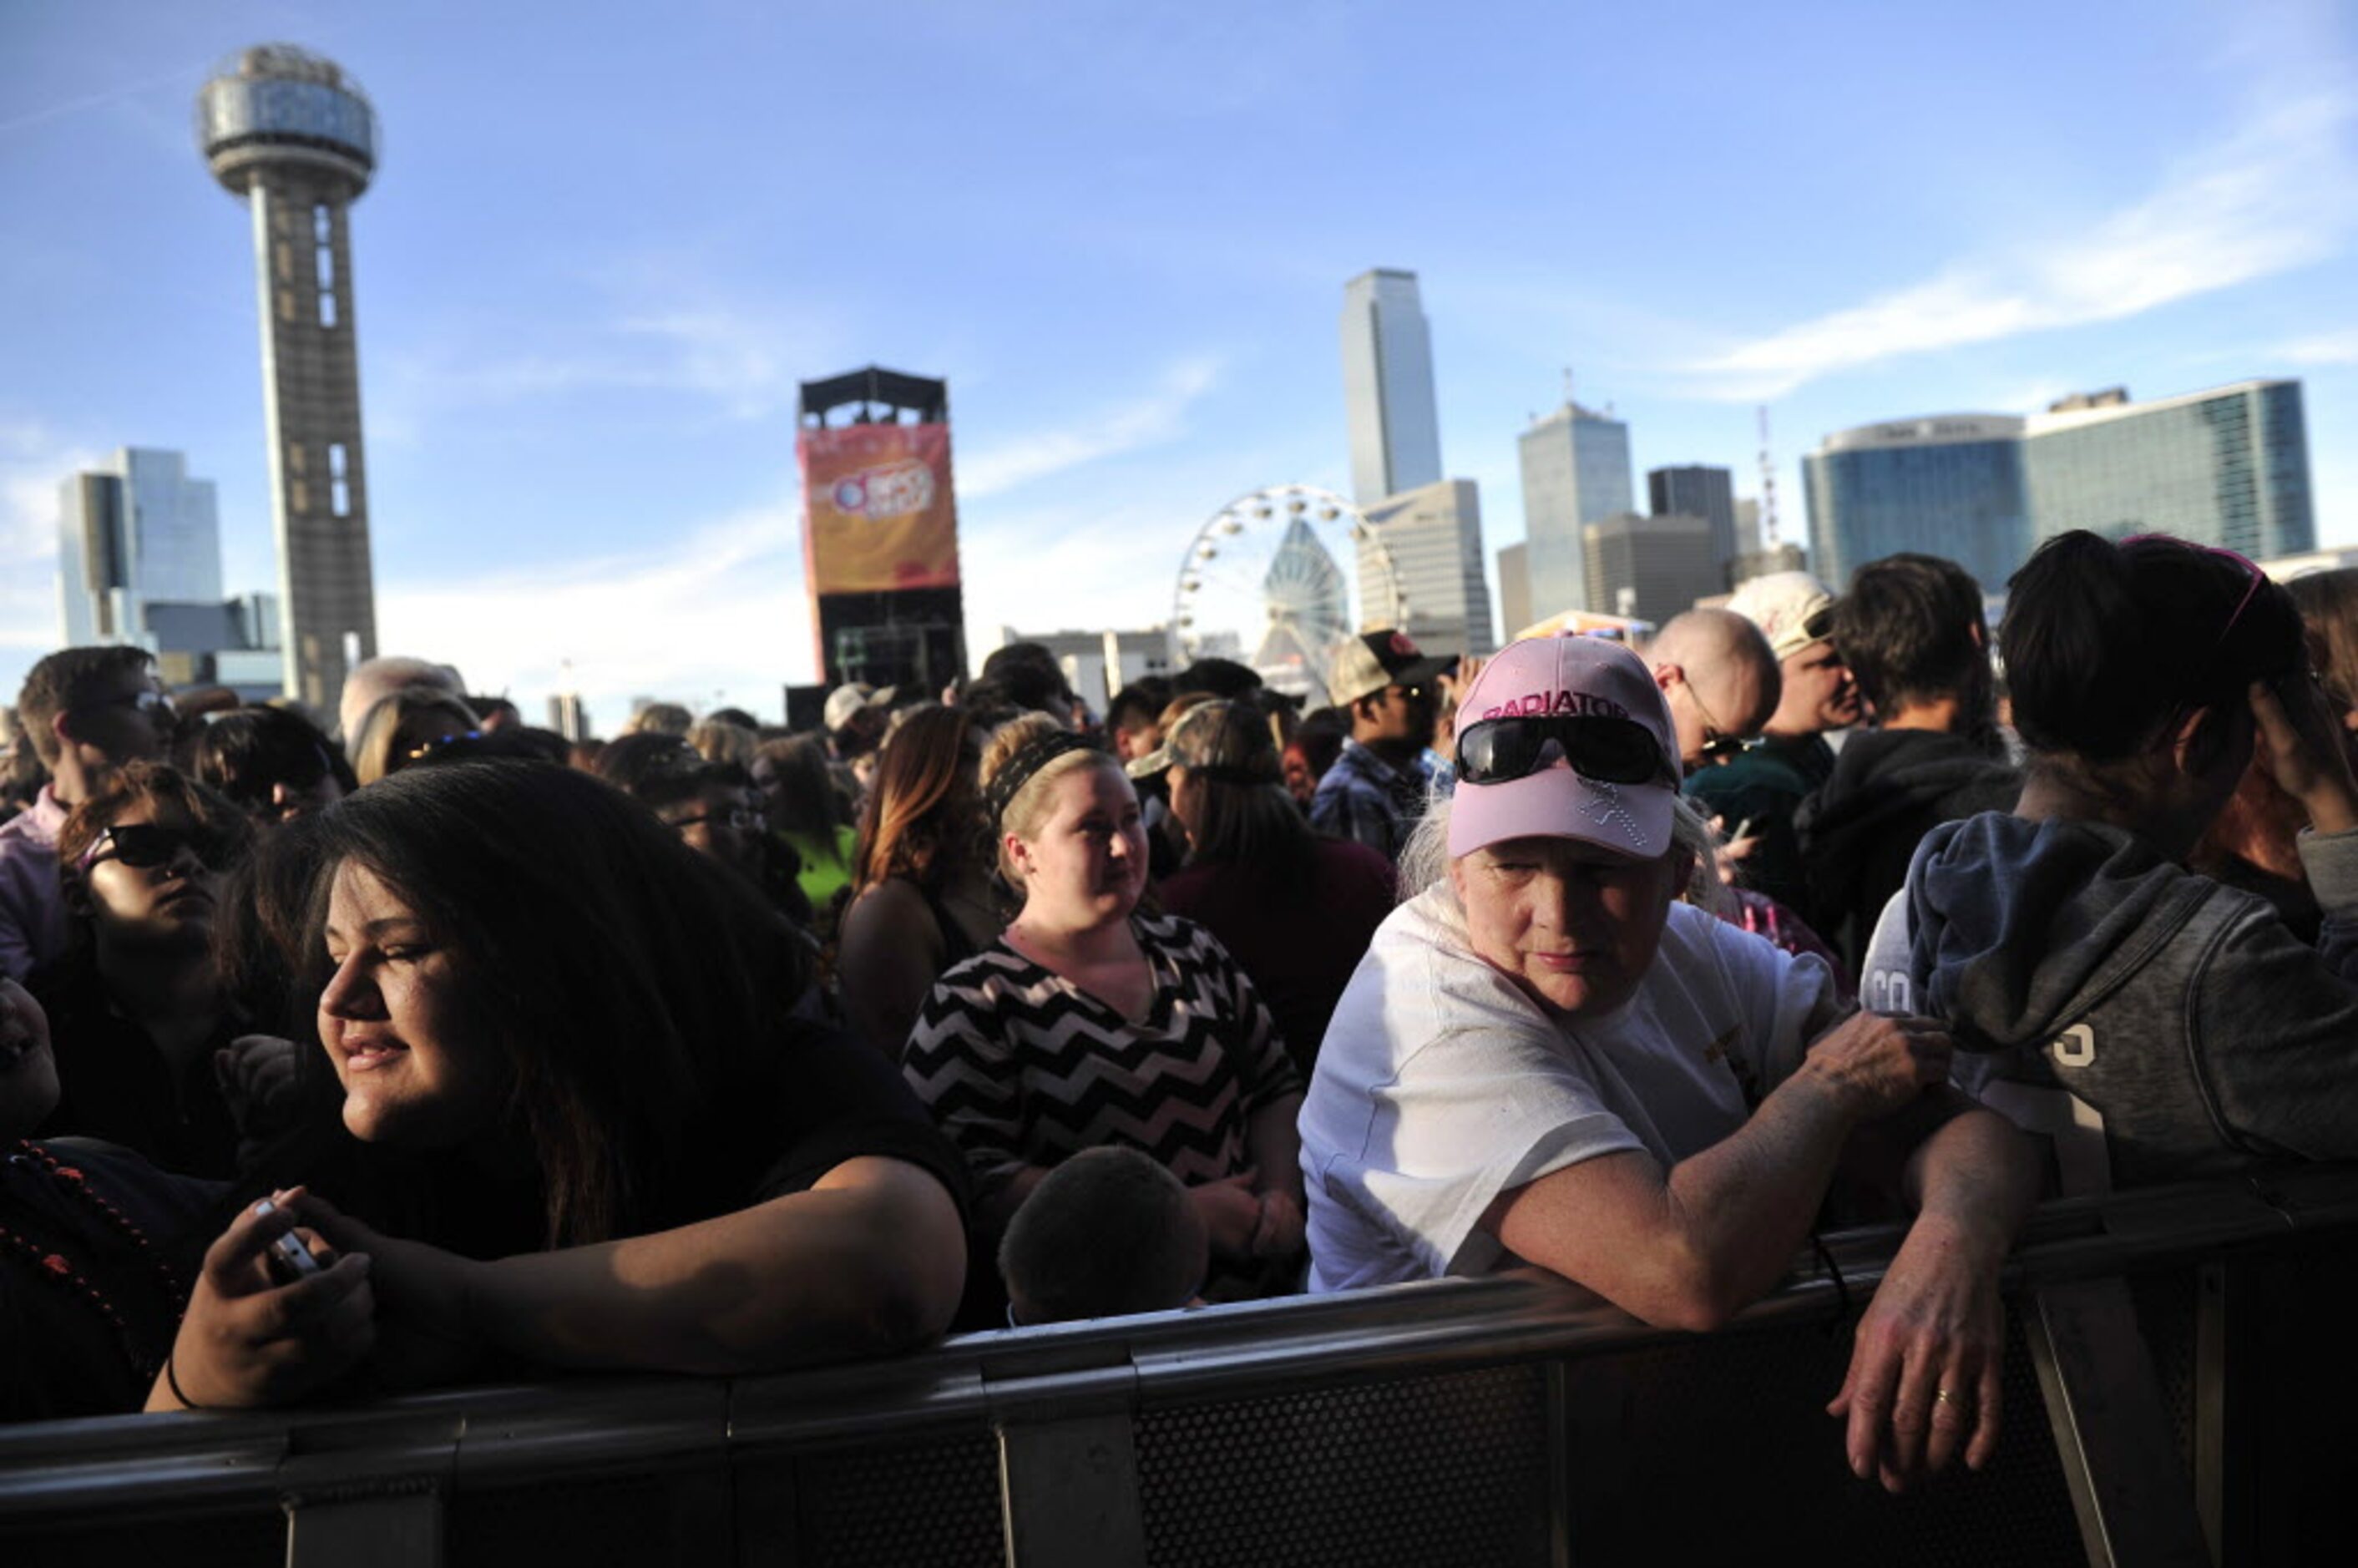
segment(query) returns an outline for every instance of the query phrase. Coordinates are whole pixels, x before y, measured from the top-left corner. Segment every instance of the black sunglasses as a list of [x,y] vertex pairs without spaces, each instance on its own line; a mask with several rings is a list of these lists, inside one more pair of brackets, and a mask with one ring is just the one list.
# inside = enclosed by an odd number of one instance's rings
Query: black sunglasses
[[170,863],[184,846],[193,849],[201,862],[210,869],[221,870],[229,860],[229,841],[223,834],[207,827],[187,828],[149,824],[133,824],[104,827],[76,862],[83,871],[103,860],[115,860],[135,870],[152,870]]
[[1545,747],[1552,741],[1577,773],[1598,781],[1631,785],[1670,781],[1661,749],[1653,733],[1637,720],[1601,715],[1573,715],[1557,717],[1516,717],[1485,720],[1469,727],[1457,740],[1457,782],[1478,785],[1525,778],[1550,764]]

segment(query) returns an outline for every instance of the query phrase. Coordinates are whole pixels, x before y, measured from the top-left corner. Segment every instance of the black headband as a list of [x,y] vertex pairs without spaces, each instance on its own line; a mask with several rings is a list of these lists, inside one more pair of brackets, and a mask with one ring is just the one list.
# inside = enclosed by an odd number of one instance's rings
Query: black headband
[[1001,831],[1003,815],[1018,795],[1045,765],[1056,758],[1072,752],[1098,750],[1077,733],[1055,728],[1020,747],[994,776],[984,792],[994,835]]

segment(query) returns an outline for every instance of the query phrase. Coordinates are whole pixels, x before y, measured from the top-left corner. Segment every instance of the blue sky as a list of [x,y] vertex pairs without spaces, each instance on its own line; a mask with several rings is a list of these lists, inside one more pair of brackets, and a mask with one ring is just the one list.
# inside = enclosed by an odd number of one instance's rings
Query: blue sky
[[192,148],[189,105],[210,64],[243,44],[283,38],[330,54],[366,85],[384,126],[379,178],[354,211],[354,267],[383,647],[448,659],[535,712],[565,667],[610,726],[636,692],[777,711],[779,682],[811,677],[792,447],[795,383],[871,362],[950,378],[971,633],[1152,624],[1167,614],[1174,568],[1200,521],[1233,495],[1268,482],[1346,483],[1336,319],[1343,280],[1373,265],[1416,269],[1432,324],[1446,466],[1479,481],[1490,551],[1522,536],[1514,438],[1575,371],[1580,396],[1628,418],[1638,463],[1723,462],[1755,491],[1754,404],[1772,406],[1786,534],[1800,533],[1799,455],[1829,431],[1887,416],[1967,409],[2027,412],[2064,391],[2119,384],[2158,396],[2266,373],[2304,378],[2321,540],[2358,543],[2358,9],[2337,4],[1910,6],[936,4],[325,5],[0,1],[0,690],[55,640],[55,481],[118,444],[179,448],[219,488],[229,585],[273,581],[249,225]]

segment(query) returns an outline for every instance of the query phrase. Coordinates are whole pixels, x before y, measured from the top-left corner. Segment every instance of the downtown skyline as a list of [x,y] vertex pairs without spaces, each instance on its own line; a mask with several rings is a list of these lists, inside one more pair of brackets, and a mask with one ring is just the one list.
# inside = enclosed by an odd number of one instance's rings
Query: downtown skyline
[[[1779,22],[1738,6],[1580,19],[1541,9],[1453,33],[1402,6],[1097,16],[1072,5],[1011,5],[985,22],[936,5],[781,17],[723,4],[686,5],[654,33],[634,9],[590,5],[557,37],[428,3],[391,18],[288,5],[16,6],[0,24],[0,700],[56,638],[56,486],[119,445],[172,448],[217,482],[228,592],[273,584],[249,224],[204,172],[187,129],[194,90],[221,55],[280,38],[330,54],[368,89],[386,125],[378,183],[352,218],[382,648],[454,661],[476,689],[509,689],[530,713],[571,674],[608,732],[637,692],[776,714],[780,682],[811,678],[792,441],[795,384],[874,362],[949,380],[971,643],[979,654],[998,630],[1136,629],[1163,620],[1181,553],[1203,519],[1243,490],[1297,481],[1347,490],[1350,457],[1333,325],[1346,279],[1377,266],[1414,270],[1430,325],[1445,472],[1479,482],[1489,562],[1523,535],[1517,436],[1565,393],[1628,422],[1635,470],[1707,462],[1758,493],[1754,404],[1772,407],[1782,538],[1802,540],[1800,459],[1829,432],[1879,419],[1965,411],[2029,414],[2062,394],[2125,383],[2142,400],[2271,374],[2305,381],[2320,545],[2358,542],[2358,25],[2331,5],[2153,7],[2125,48],[2119,21],[2006,5],[1969,36],[1854,5]],[[1646,61],[1691,58],[1686,98],[1661,101]],[[1412,106],[1402,93],[1438,65],[1452,85]]]

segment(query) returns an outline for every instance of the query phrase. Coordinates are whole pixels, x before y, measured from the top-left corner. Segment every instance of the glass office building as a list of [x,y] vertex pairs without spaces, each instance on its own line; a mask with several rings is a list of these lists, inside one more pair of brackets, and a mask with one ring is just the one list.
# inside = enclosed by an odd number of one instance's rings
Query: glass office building
[[2023,469],[2038,540],[2082,527],[2116,538],[2138,533],[2164,533],[2260,558],[2302,553],[2315,547],[2301,386],[2297,381],[2257,382],[2142,404],[2101,398],[2031,418]]
[[1354,500],[1362,506],[1440,481],[1443,477],[1430,334],[1413,272],[1378,268],[1347,283],[1340,330]]
[[1957,415],[1871,425],[1831,436],[1803,460],[1803,476],[1813,569],[1827,584],[1840,586],[1860,564],[1896,553],[1920,552],[1956,560],[1987,588],[2003,582],[2028,552],[2030,536],[2023,476],[2022,418],[1990,415]]
[[1526,522],[1528,580],[1531,613],[1541,620],[1571,611],[1597,610],[1587,580],[1585,528],[1635,511],[1628,432],[1626,423],[1569,402],[1523,432],[1519,442]]
[[70,477],[60,485],[59,584],[62,646],[126,643],[154,648],[146,607],[157,601],[220,603],[223,600],[214,481],[190,478],[181,452],[123,448],[104,468]]
[[1478,488],[1473,481],[1451,480],[1425,486],[1365,508],[1364,516],[1383,546],[1381,553],[1362,545],[1357,563],[1362,604],[1368,615],[1381,615],[1396,596],[1409,606],[1403,631],[1426,653],[1486,656],[1497,648],[1485,572]]
[[1815,570],[1830,584],[1841,584],[1861,563],[1900,551],[1921,551],[1957,560],[1995,594],[2041,540],[2080,527],[2118,538],[2139,533],[2162,533],[2263,558],[2309,551],[2315,539],[2301,387],[2298,381],[2255,381],[2137,404],[2122,388],[2069,397],[2031,416],[1969,415],[1891,422],[1837,433],[1804,459],[1803,474]]
[[[1732,470],[1724,468],[1704,465],[1686,465],[1658,468],[1648,472],[1649,510],[1653,516],[1699,516],[1710,524],[1714,566],[1724,569],[1739,552]],[[1724,581],[1711,591],[1720,591],[1729,586]]]

